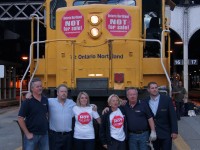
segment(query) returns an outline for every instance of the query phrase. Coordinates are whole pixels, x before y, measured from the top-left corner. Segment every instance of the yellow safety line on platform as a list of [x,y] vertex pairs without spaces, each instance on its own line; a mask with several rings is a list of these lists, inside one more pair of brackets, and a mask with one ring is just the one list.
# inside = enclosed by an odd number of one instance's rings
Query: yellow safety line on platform
[[18,147],[20,148],[14,149],[17,150],[22,150],[22,147]]
[[180,135],[178,135],[177,139],[173,140],[174,145],[176,146],[177,150],[191,150],[190,147]]
[[[178,139],[173,140],[174,145],[176,146],[177,150],[191,150],[189,146],[179,134],[177,138]],[[22,150],[22,147],[18,147],[20,148],[14,149],[17,150]]]

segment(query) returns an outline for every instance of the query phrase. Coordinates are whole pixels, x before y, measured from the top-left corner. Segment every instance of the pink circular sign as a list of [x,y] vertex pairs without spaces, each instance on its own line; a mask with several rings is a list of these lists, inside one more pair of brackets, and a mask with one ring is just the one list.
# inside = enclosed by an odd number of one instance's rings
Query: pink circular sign
[[62,18],[61,28],[63,32],[66,36],[70,38],[74,38],[76,37],[83,31],[84,27],[84,16],[77,10],[70,10],[65,13],[65,14]]
[[130,31],[132,26],[131,17],[127,12],[127,11],[123,9],[119,9],[115,8],[111,10],[106,16],[106,29],[114,36],[124,36]]

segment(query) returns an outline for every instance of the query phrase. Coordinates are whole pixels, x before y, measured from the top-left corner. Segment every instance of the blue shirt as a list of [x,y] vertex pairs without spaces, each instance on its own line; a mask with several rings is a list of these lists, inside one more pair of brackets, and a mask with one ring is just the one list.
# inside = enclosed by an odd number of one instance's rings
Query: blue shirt
[[50,98],[48,99],[49,107],[49,126],[50,130],[52,130],[58,132],[68,132],[72,130],[72,119],[74,116],[72,109],[76,104],[73,100],[67,98],[63,106],[57,98]]
[[153,100],[150,96],[151,99],[149,101],[149,105],[154,115],[155,116],[158,109],[159,99],[160,99],[160,95],[159,95],[154,99]]
[[47,98],[42,96],[41,101],[36,100],[34,97],[30,99],[24,101],[21,106],[19,111],[18,116],[25,118],[25,122],[26,126],[29,131],[30,132],[36,135],[43,135],[47,134],[48,130],[48,102]]

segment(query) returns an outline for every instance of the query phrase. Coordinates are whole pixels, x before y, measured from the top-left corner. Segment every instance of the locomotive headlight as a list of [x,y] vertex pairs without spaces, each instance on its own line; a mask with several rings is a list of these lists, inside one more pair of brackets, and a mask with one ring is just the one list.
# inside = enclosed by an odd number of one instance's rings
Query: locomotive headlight
[[98,25],[100,22],[100,18],[98,16],[94,15],[90,17],[90,22],[94,25]]
[[90,32],[91,35],[95,38],[99,37],[100,33],[98,28],[92,28]]
[[100,37],[102,33],[101,30],[102,26],[101,28],[102,24],[101,25],[102,20],[101,17],[95,14],[93,14],[89,16],[88,21],[90,23],[89,32],[88,32],[90,36],[94,39],[96,39]]

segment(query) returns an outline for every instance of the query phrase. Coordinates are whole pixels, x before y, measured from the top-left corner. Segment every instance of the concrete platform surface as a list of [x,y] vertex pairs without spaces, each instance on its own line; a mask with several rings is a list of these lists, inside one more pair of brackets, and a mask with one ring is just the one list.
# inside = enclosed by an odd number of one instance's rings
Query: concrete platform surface
[[179,134],[178,138],[176,140],[175,139],[173,143],[177,150],[200,150],[200,116],[197,116],[193,117],[182,117],[180,121],[178,122]]

